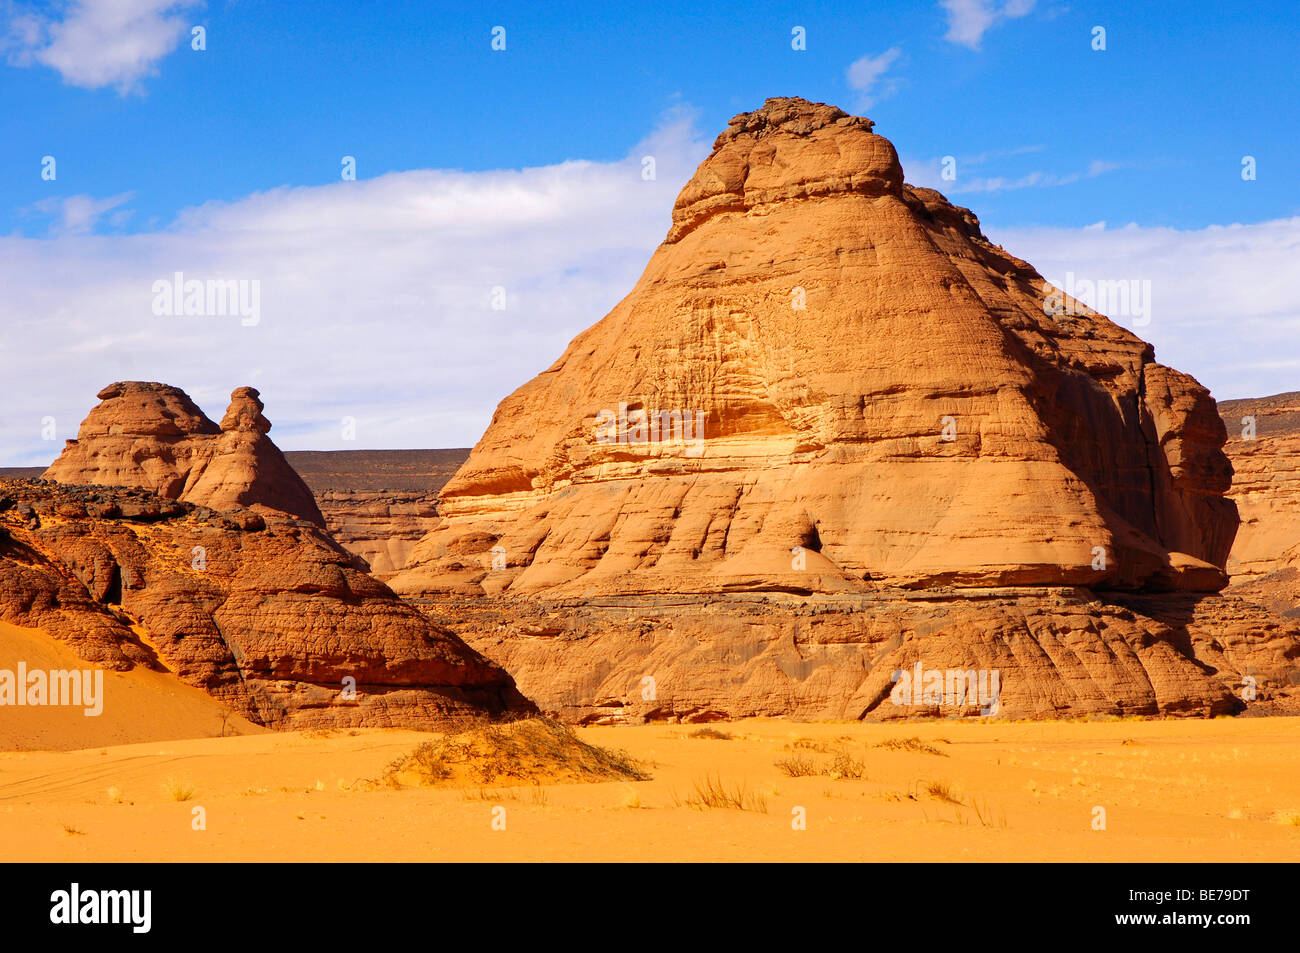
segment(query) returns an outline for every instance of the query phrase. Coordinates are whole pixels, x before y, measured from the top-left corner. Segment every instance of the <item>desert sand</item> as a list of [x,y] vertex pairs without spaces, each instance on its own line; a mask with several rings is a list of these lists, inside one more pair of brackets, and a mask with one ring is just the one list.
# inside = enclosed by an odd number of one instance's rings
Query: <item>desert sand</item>
[[[98,715],[86,716],[82,707],[31,707],[7,706],[0,709],[0,750],[76,749],[94,745],[121,745],[142,740],[157,741],[232,733],[247,734],[268,731],[235,714],[206,692],[183,682],[170,673],[137,666],[125,672],[102,670],[105,697],[111,700]],[[85,671],[95,669],[65,645],[42,631],[0,621],[0,670],[14,671],[21,661],[30,670]]]
[[[897,725],[749,720],[710,726],[730,739],[695,737],[700,725],[578,728],[583,741],[623,749],[646,764],[651,781],[499,787],[390,788],[374,783],[391,763],[434,736],[406,730],[362,728],[204,738],[59,752],[0,753],[0,839],[10,860],[73,861],[544,861],[1273,861],[1300,860],[1300,751],[1294,743],[1300,718],[1019,722],[932,721]],[[697,785],[710,777],[747,790],[749,810],[689,807]],[[866,778],[789,777],[775,763],[799,758],[823,770],[840,750],[862,766]],[[877,747],[890,740],[912,738],[942,753]],[[797,806],[806,809],[806,831],[791,827]],[[1106,829],[1093,830],[1095,807],[1106,809]],[[194,830],[195,808],[203,808],[207,829]],[[495,808],[504,808],[505,830],[493,829]]]

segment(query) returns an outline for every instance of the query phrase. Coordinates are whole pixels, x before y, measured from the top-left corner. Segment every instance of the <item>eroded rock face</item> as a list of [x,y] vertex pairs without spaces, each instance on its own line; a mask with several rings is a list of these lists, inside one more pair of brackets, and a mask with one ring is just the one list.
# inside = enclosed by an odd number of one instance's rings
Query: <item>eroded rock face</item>
[[[426,608],[434,619],[513,672],[521,689],[545,711],[570,721],[615,724],[663,720],[695,721],[756,716],[881,720],[944,716],[1042,718],[1100,715],[1195,715],[1300,713],[1300,622],[1271,615],[1243,600],[1214,594],[1102,595],[1080,588],[1036,588],[799,597],[750,594],[710,597],[629,596],[590,601],[487,598],[431,603]],[[975,675],[969,701],[946,690],[957,672]],[[945,692],[927,697],[925,680],[938,672]],[[905,675],[923,690],[895,693]]]
[[284,728],[335,726],[446,726],[480,718],[534,710],[503,670],[427,619],[366,573],[320,529],[309,522],[237,508],[222,513],[143,490],[0,480],[0,620],[43,630],[98,666],[120,670],[139,664],[170,671],[187,683],[202,688],[254,722]]
[[98,393],[99,403],[84,420],[76,440],[70,440],[59,458],[45,471],[45,478],[63,483],[145,487],[164,497],[220,510],[240,506],[277,511],[324,526],[324,520],[308,488],[267,435],[272,425],[263,415],[258,390],[240,386],[231,394],[231,404],[218,427],[178,388],[155,382],[118,382]]
[[1286,615],[1300,618],[1300,391],[1263,398],[1220,402],[1219,408],[1230,436],[1226,448],[1236,473],[1229,495],[1240,509],[1241,525],[1227,566],[1232,578],[1232,591]]
[[502,401],[487,432],[439,497],[440,522],[391,581],[398,592],[570,596],[748,591],[867,592],[880,587],[1079,585],[1107,589],[1213,591],[1227,584],[1223,569],[1237,524],[1221,422],[1209,393],[1188,376],[1155,363],[1151,345],[1074,301],[1056,318],[1044,314],[1044,280],[1031,266],[987,241],[974,215],[931,190],[907,187],[894,149],[867,121],[822,104],[782,98],[735,118],[676,202],[671,230],[632,292],[603,320],[577,337],[554,365]]

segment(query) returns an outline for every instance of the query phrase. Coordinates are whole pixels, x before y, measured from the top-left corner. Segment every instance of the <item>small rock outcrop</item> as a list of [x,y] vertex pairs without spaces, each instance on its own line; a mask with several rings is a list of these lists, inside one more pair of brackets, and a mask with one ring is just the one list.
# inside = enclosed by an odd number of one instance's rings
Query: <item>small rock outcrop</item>
[[181,389],[157,382],[117,382],[98,393],[99,403],[83,421],[76,440],[69,440],[61,456],[45,471],[44,478],[64,483],[143,487],[165,497],[219,510],[240,506],[280,512],[324,526],[324,519],[309,489],[267,435],[271,428],[257,390],[250,387],[237,388],[220,426],[209,419]]
[[104,669],[123,670],[138,665],[166,671],[209,693],[254,723],[281,728],[356,726],[441,728],[493,717],[536,711],[506,672],[404,602],[366,572],[321,529],[309,522],[239,507],[222,513],[140,489],[68,485],[44,481],[0,481],[0,620],[42,631]]

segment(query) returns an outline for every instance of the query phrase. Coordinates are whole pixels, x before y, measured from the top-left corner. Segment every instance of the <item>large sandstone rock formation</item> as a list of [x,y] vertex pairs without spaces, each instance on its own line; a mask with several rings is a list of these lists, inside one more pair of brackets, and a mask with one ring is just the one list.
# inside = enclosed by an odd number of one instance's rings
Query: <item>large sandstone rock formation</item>
[[[1300,649],[1300,628],[1216,596],[1237,525],[1223,424],[1207,391],[1188,376],[1157,363],[1150,344],[1052,289],[1033,267],[986,240],[974,215],[931,190],[906,186],[894,148],[864,119],[800,99],[778,99],[734,119],[675,203],[672,227],[629,296],[577,339],[551,367],[502,401],[485,435],[439,497],[439,521],[390,584],[451,621],[477,610],[490,622],[460,627],[470,643],[508,666],[541,707],[578,718],[769,714],[878,718],[918,713],[880,703],[894,674],[922,661],[930,669],[997,667],[1009,715],[1240,711],[1246,674],[1262,687],[1249,701],[1285,702]],[[1214,630],[1221,617],[1236,619],[1229,633]]]
[[[556,363],[504,400],[470,458],[440,494],[440,527],[423,541],[394,585],[403,592],[476,591],[565,595],[743,590],[864,591],[875,586],[1071,585],[1213,591],[1227,584],[1223,569],[1237,524],[1221,421],[1208,392],[1189,377],[1155,362],[1150,344],[1074,302],[1074,316],[1044,314],[1044,280],[1031,266],[988,242],[973,215],[930,190],[907,187],[894,148],[864,120],[825,105],[783,98],[735,118],[676,202],[671,230],[634,289],[607,317],[577,337]],[[658,436],[639,434],[637,412],[669,414]],[[610,416],[629,419],[627,438],[610,432]],[[703,427],[687,436],[679,417]]]
[[282,512],[324,526],[324,520],[308,488],[267,435],[272,425],[265,417],[257,389],[237,387],[220,425],[213,423],[182,390],[165,384],[148,382],[118,382],[98,392],[99,403],[82,423],[77,440],[69,440],[61,456],[45,471],[45,478],[64,483],[144,487],[166,498],[219,509],[241,506]]
[[1236,472],[1229,494],[1240,510],[1241,524],[1227,567],[1232,577],[1232,591],[1286,615],[1300,618],[1300,391],[1263,398],[1219,402],[1219,408],[1230,438],[1225,448]]
[[0,621],[41,630],[100,667],[121,670],[138,665],[169,671],[187,683],[203,689],[252,722],[286,728],[359,725],[437,727],[532,709],[505,672],[400,600],[312,523],[244,508],[218,513],[204,506],[165,499],[147,490],[65,485],[42,481],[1,481],[0,486]]

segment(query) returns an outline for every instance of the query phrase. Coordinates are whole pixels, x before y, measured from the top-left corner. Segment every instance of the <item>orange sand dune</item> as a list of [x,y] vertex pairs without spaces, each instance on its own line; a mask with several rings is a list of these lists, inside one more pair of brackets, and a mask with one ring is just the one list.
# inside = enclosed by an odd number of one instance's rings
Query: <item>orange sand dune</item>
[[[223,729],[228,734],[241,734],[266,730],[228,712],[225,706],[202,691],[184,683],[169,672],[156,672],[139,667],[125,673],[104,671],[104,702],[101,715],[85,716],[83,707],[56,707],[0,706],[0,750],[57,750],[220,735]],[[94,668],[61,643],[40,630],[21,627],[0,621],[0,670],[16,671],[19,662],[24,662],[28,670],[85,670]]]
[[[208,738],[76,751],[0,754],[0,841],[12,860],[298,860],[939,861],[1269,861],[1300,860],[1300,750],[1294,743],[1300,718],[1028,723],[933,722],[896,725],[751,720],[714,726],[730,739],[695,738],[693,725],[579,729],[583,740],[625,750],[647,763],[652,780],[489,789],[391,788],[364,780],[381,778],[387,765],[431,736],[417,732],[375,729]],[[710,775],[731,790],[744,783],[750,810],[691,807],[695,785]],[[774,762],[787,758],[825,772],[840,753],[839,772],[866,777],[788,777]],[[915,736],[942,754],[877,747],[881,742]],[[1093,830],[1097,807],[1106,810],[1105,830]],[[806,830],[792,829],[797,807],[806,815]]]

